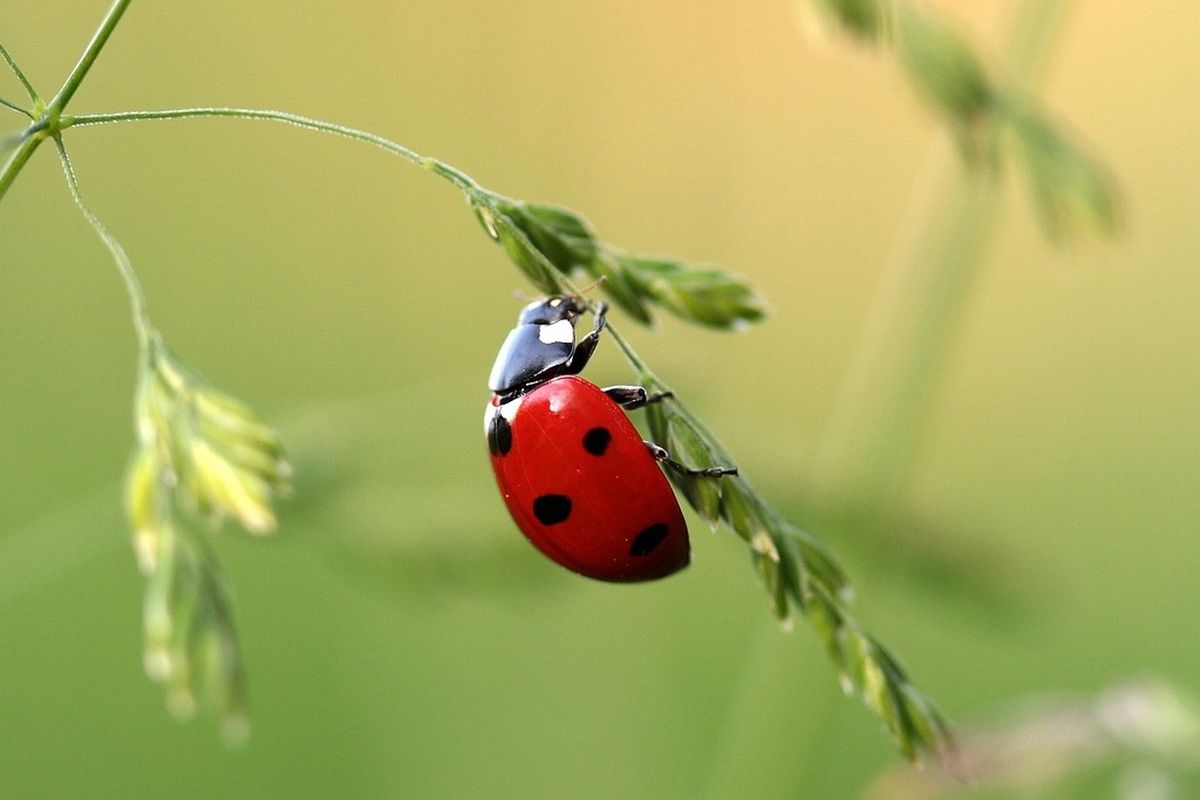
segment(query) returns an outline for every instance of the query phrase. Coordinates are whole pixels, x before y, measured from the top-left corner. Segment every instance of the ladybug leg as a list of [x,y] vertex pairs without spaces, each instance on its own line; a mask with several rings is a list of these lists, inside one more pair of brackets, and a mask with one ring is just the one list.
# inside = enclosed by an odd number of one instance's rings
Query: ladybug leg
[[718,477],[728,475],[738,475],[738,467],[722,467],[694,468],[688,467],[671,458],[668,452],[660,446],[652,442],[646,441],[645,445],[656,460],[667,465],[681,474],[694,476],[709,477]]
[[624,385],[618,385],[602,389],[608,397],[627,410],[634,410],[673,396],[673,392],[658,392],[650,395],[642,386]]
[[600,301],[596,303],[594,328],[577,343],[568,361],[557,370],[557,374],[566,375],[572,375],[579,374],[584,368],[594,352],[599,342],[600,334],[606,323],[607,302]]

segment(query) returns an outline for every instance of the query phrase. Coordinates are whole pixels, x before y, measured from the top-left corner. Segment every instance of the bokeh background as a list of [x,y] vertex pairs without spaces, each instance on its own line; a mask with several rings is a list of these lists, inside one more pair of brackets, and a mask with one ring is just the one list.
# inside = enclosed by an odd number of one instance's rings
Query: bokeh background
[[[84,193],[127,248],[147,288],[151,312],[175,350],[282,427],[301,470],[278,537],[261,541],[222,531],[214,541],[234,585],[253,702],[254,735],[245,749],[226,750],[209,721],[176,724],[140,668],[141,585],[119,510],[119,482],[130,448],[135,347],[125,295],[107,255],[73,207],[50,149],[41,150],[0,207],[0,790],[0,797],[304,797],[856,798],[898,759],[874,718],[842,693],[811,632],[779,633],[735,536],[693,524],[693,567],[663,583],[622,588],[580,580],[544,560],[518,536],[493,488],[480,427],[486,373],[526,287],[445,183],[368,147],[269,124],[199,119],[68,132]],[[640,351],[721,437],[760,491],[803,521],[816,458],[884,270],[913,231],[943,133],[890,58],[799,23],[794,4],[661,0],[586,2],[228,2],[134,4],[73,104],[74,113],[215,104],[280,108],[370,129],[458,166],[493,190],[581,210],[607,241],[727,265],[753,280],[773,307],[769,322],[733,336],[703,332],[666,318],[653,332],[624,326]],[[1109,163],[1123,186],[1128,224],[1118,241],[1046,242],[1021,188],[1009,181],[904,500],[938,535],[903,546],[947,556],[936,575],[885,538],[827,533],[855,581],[859,617],[902,655],[915,680],[961,726],[992,723],[1037,698],[1090,698],[1130,679],[1155,678],[1186,694],[1200,691],[1197,578],[1200,573],[1200,225],[1199,8],[1189,3],[1080,0],[1062,30],[1042,86],[1043,100]],[[51,94],[100,20],[104,2],[0,0],[0,37],[44,94]],[[1194,797],[1195,780],[1151,759],[1149,784],[1123,777],[1119,763],[1079,774],[1050,790],[1055,797]],[[936,4],[997,61],[1015,2],[943,0]],[[628,370],[608,346],[589,370],[597,382],[627,382]]]

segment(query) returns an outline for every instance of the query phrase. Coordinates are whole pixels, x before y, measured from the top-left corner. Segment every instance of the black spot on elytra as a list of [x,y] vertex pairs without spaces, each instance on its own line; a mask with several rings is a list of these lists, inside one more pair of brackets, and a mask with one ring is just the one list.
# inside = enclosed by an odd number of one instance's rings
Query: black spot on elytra
[[610,431],[606,428],[602,427],[592,427],[584,436],[582,442],[584,449],[589,453],[595,456],[600,456],[604,454],[612,438]]
[[664,523],[655,523],[643,529],[633,540],[630,549],[630,556],[642,556],[647,555],[657,548],[665,539],[669,531],[668,525]]
[[498,410],[493,415],[489,424],[487,437],[489,449],[493,456],[505,456],[512,448],[512,431],[507,419]]
[[563,522],[569,518],[572,508],[572,502],[568,496],[555,494],[548,494],[537,497],[533,504],[533,512],[537,519],[544,525],[549,526]]

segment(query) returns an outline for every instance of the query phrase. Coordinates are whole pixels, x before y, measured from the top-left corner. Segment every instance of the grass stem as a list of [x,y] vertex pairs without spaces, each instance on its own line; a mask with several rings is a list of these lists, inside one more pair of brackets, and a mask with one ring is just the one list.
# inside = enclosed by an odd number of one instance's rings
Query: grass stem
[[52,115],[57,115],[62,111],[73,96],[92,67],[116,26],[127,9],[131,0],[116,0],[109,9],[80,58],[62,86],[48,105],[48,112]]
[[198,107],[190,108],[80,115],[62,118],[62,128],[81,127],[122,122],[168,120],[208,117],[279,122],[306,129],[332,134],[373,145],[400,157],[413,164],[433,171],[461,188],[475,187],[475,183],[460,173],[433,159],[425,157],[398,143],[370,132],[292,113],[272,110],[220,107]]
[[[25,75],[6,48],[0,43],[0,59],[4,60],[23,87],[32,103],[36,105],[40,103],[40,99],[37,93]],[[6,102],[4,104],[15,108],[15,107]],[[24,109],[16,108],[25,114]]]
[[18,104],[0,96],[0,105],[6,107],[31,119],[34,119],[32,112],[22,107]]
[[103,223],[82,197],[74,168],[66,149],[60,137],[55,137],[55,144],[71,195],[75,203],[112,255],[130,298],[134,325],[142,355],[146,355],[153,329],[147,312],[145,296],[140,282],[122,245]]

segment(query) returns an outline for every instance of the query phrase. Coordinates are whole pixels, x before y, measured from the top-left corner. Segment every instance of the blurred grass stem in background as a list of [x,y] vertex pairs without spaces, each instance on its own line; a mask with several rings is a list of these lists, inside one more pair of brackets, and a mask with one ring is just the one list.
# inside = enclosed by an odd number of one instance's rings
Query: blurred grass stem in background
[[[917,202],[911,228],[919,232],[904,238],[915,243],[899,253],[884,274],[856,355],[849,368],[814,472],[837,511],[882,528],[904,493],[937,400],[963,318],[999,208],[1001,184],[994,169],[972,168],[957,158],[947,140],[936,143],[925,179],[940,187],[931,192],[918,185],[915,195],[932,198],[928,205]],[[1039,81],[1069,9],[1069,1],[1026,0],[1017,11],[1010,35],[1004,87],[1011,96],[1024,97]]]

